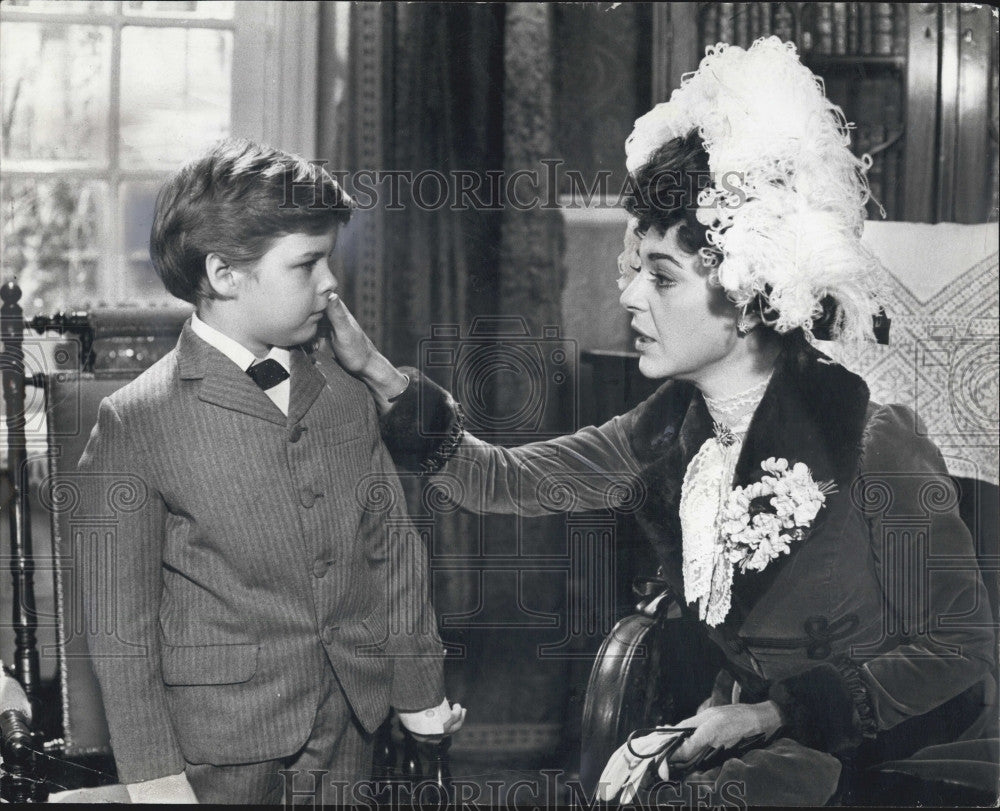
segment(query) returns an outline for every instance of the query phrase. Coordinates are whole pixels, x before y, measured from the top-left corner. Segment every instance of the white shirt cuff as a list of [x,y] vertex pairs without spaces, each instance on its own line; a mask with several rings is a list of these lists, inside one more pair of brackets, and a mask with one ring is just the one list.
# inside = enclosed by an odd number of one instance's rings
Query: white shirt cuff
[[447,697],[436,707],[414,712],[397,712],[401,722],[410,732],[422,735],[440,735],[444,733],[444,722],[451,716],[451,709]]

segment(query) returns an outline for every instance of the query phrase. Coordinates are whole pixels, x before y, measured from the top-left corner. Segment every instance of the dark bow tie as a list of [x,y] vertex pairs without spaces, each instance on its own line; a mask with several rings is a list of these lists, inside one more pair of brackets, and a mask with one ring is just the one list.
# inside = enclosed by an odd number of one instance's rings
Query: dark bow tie
[[279,362],[272,358],[268,358],[252,365],[245,371],[263,391],[269,390],[290,377],[289,373]]

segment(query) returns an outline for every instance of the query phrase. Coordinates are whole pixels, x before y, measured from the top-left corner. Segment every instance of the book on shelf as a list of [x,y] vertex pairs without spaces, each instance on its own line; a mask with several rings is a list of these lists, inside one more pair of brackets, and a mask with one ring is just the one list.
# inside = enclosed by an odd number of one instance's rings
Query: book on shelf
[[850,54],[857,54],[860,49],[859,45],[860,41],[859,22],[859,3],[854,2],[846,4],[847,25],[846,40],[846,52]]
[[718,29],[719,15],[719,8],[717,3],[714,2],[704,3],[701,13],[701,36],[702,50],[709,45],[713,45],[719,41],[719,33]]
[[749,9],[750,3],[746,2],[734,3],[734,43],[744,48],[749,45],[748,25],[749,21]]
[[[781,2],[776,4],[773,10],[772,32],[783,41],[792,41],[795,37],[795,15],[789,3],[785,2]],[[808,51],[808,46],[803,42],[797,43],[801,51]]]
[[751,42],[759,38],[768,36],[771,32],[770,17],[770,3],[750,3],[751,13],[750,34]]
[[894,8],[892,3],[874,3],[872,9],[873,37],[873,53],[880,55],[892,54],[893,50],[894,28]]
[[837,55],[843,55],[848,53],[848,3],[844,2],[835,2],[831,4],[832,8],[831,12],[832,20],[832,44],[831,53]]
[[823,2],[815,4],[815,36],[813,42],[813,48],[816,54],[828,55],[833,53],[834,38],[833,3]]
[[894,10],[894,24],[893,53],[898,54],[905,54],[907,50],[908,27],[907,20],[908,9],[906,4],[893,4]]
[[719,12],[718,31],[719,41],[727,43],[733,43],[734,35],[734,23],[735,3],[729,2],[720,2],[718,5]]
[[874,53],[873,35],[872,4],[868,2],[859,2],[858,6],[859,36],[859,52],[866,55]]

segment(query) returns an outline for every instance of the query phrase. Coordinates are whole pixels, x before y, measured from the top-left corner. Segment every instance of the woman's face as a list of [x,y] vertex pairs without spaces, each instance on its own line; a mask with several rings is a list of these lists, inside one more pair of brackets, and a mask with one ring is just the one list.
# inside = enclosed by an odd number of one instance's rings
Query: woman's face
[[640,353],[639,370],[647,378],[675,378],[699,383],[723,381],[741,342],[736,329],[739,313],[727,298],[723,289],[709,282],[709,269],[703,266],[700,256],[686,251],[676,239],[680,223],[662,233],[651,227],[642,238],[638,248],[639,270],[633,273],[619,300],[632,316],[631,326],[638,334],[634,347]]

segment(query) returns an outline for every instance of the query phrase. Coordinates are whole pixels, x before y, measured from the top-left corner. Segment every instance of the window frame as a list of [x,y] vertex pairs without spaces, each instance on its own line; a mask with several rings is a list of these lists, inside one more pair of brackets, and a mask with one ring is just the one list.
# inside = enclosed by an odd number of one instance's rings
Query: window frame
[[[236,0],[232,18],[164,16],[126,13],[123,0],[115,0],[106,12],[82,12],[55,10],[44,11],[0,5],[0,25],[24,22],[107,27],[111,38],[107,123],[107,163],[68,165],[56,160],[37,160],[28,168],[0,168],[3,182],[60,178],[105,183],[107,187],[93,300],[67,303],[75,308],[106,303],[161,304],[170,300],[168,293],[153,297],[136,287],[128,270],[132,257],[127,253],[122,210],[126,183],[160,183],[173,171],[169,168],[128,168],[121,166],[120,141],[122,72],[122,31],[126,27],[227,30],[233,33],[230,91],[229,135],[250,138],[313,158],[316,143],[319,52],[319,2],[315,1],[288,3],[272,0]],[[128,301],[117,301],[124,293]],[[296,48],[284,47],[294,41]]]

